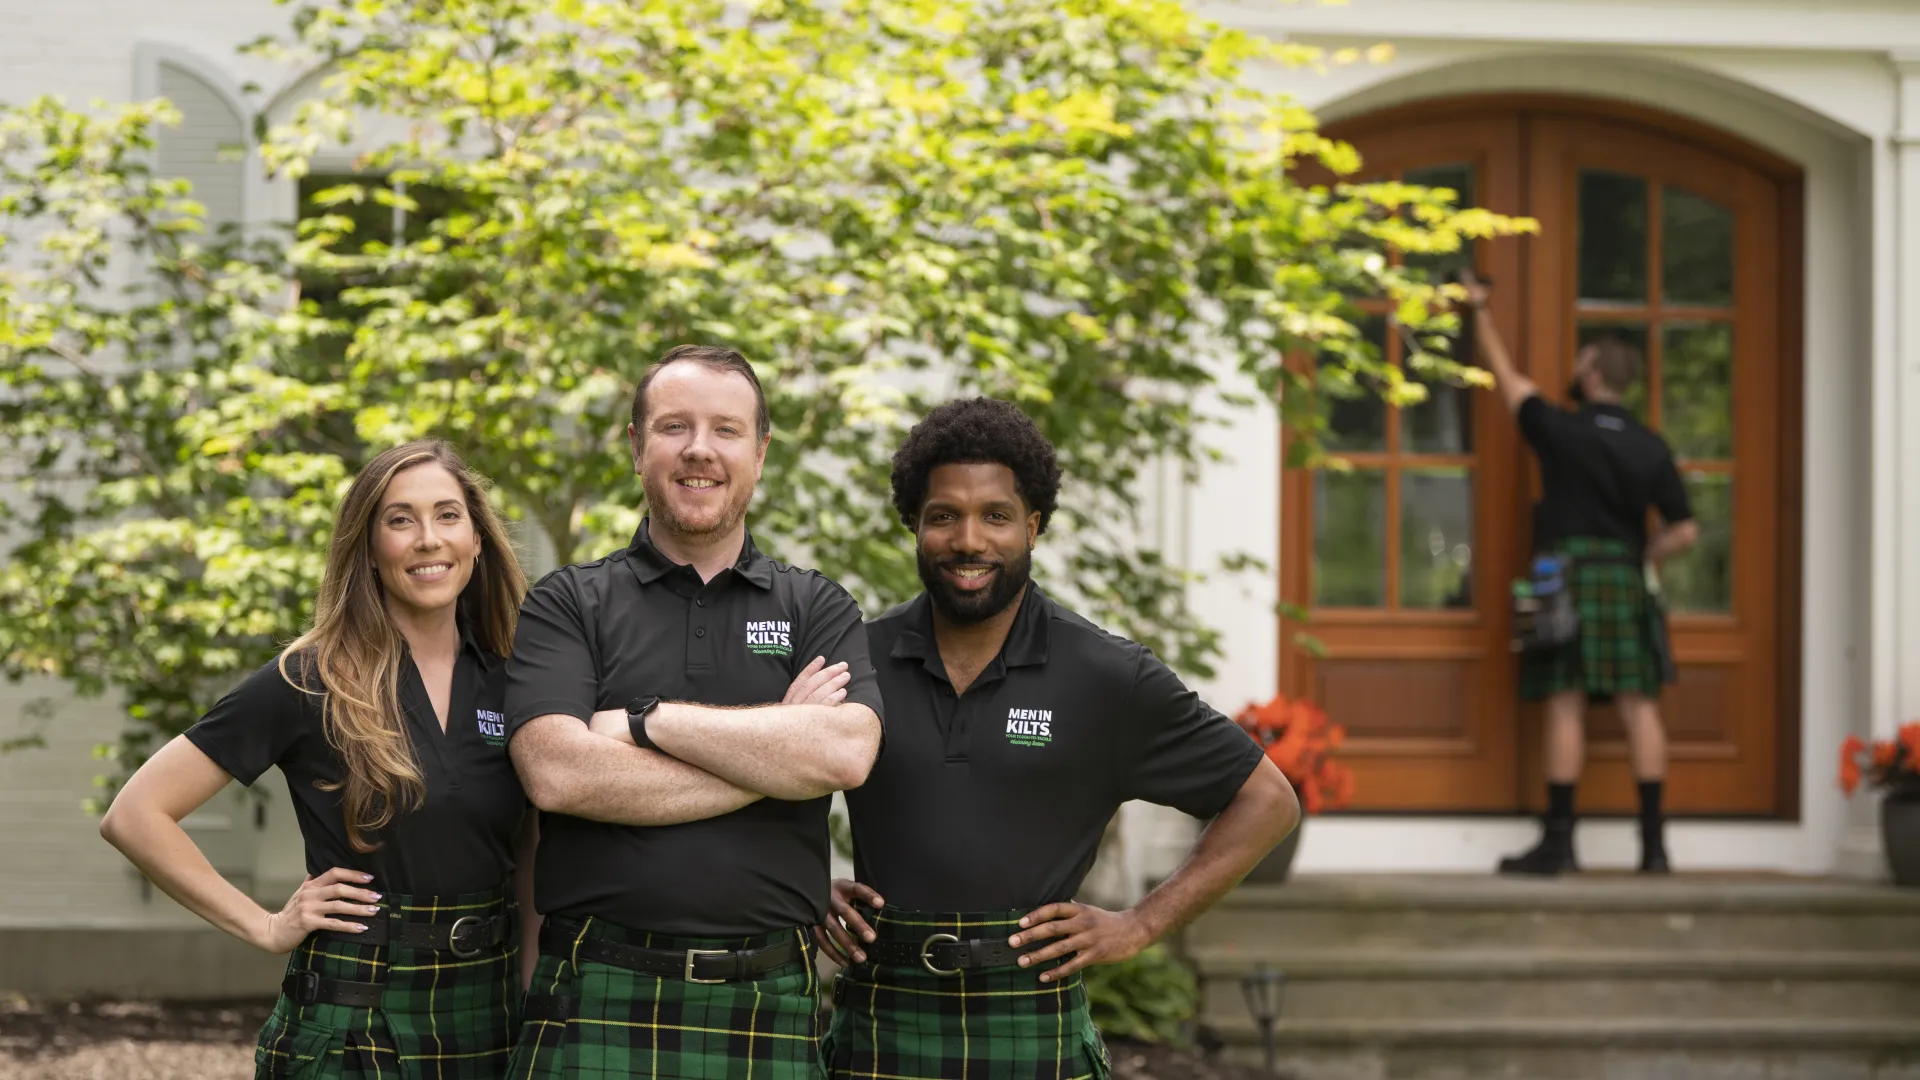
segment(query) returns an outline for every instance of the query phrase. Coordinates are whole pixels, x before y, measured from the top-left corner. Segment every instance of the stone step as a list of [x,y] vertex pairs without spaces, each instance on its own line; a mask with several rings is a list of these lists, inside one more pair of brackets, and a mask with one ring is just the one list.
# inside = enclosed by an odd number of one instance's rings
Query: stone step
[[1427,952],[1331,949],[1254,952],[1203,948],[1189,955],[1202,977],[1202,1019],[1224,1023],[1247,1017],[1238,978],[1261,963],[1287,976],[1282,1016],[1290,1020],[1392,1017],[1423,1020],[1499,1018],[1619,1018],[1684,1016],[1696,1019],[1825,1016],[1890,1019],[1920,1015],[1920,951],[1830,952],[1752,950],[1708,953],[1588,948],[1583,950],[1450,950]]
[[1183,938],[1186,949],[1249,949],[1262,942],[1337,943],[1353,947],[1408,950],[1504,947],[1576,948],[1601,943],[1625,949],[1703,950],[1742,948],[1763,942],[1769,949],[1874,950],[1905,946],[1920,948],[1920,891],[1794,878],[1727,880],[1680,875],[1667,879],[1587,874],[1540,880],[1473,876],[1409,875],[1302,876],[1280,886],[1240,886],[1188,929]]
[[[1490,1020],[1473,1022],[1393,1019],[1284,1021],[1275,1028],[1281,1074],[1302,1080],[1751,1080],[1920,1080],[1920,1027],[1909,1020],[1807,1019],[1702,1020],[1690,1018],[1619,1020]],[[1262,1055],[1258,1033],[1250,1021],[1214,1027],[1234,1059],[1257,1062]]]

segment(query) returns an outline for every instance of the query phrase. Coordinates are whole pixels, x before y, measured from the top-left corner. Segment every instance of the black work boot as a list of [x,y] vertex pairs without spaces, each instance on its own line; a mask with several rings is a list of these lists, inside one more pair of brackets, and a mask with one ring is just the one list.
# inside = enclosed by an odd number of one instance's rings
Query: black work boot
[[1638,784],[1641,810],[1640,816],[1641,854],[1639,872],[1649,874],[1669,874],[1671,869],[1664,843],[1664,818],[1662,810],[1662,795],[1663,783],[1659,781],[1642,781]]
[[1502,858],[1498,868],[1500,873],[1543,876],[1550,876],[1579,870],[1572,843],[1573,819],[1549,817],[1542,819],[1542,837],[1535,846],[1522,854]]

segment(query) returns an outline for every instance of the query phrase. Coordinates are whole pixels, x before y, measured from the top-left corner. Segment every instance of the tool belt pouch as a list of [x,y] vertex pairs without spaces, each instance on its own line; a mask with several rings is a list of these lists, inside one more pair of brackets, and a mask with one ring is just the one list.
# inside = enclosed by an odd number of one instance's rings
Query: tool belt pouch
[[1571,644],[1579,638],[1580,618],[1569,586],[1573,560],[1563,555],[1544,555],[1535,559],[1530,577],[1515,579],[1512,588],[1512,649],[1517,652],[1543,651]]

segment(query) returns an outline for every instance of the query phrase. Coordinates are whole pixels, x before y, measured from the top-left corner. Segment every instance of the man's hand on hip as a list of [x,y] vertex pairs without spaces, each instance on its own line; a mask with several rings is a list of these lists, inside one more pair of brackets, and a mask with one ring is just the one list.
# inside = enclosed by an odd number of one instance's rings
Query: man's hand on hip
[[1090,905],[1069,902],[1044,905],[1021,920],[1022,930],[1009,938],[1009,944],[1016,948],[1056,938],[1052,944],[1020,956],[1019,964],[1026,968],[1074,953],[1073,958],[1059,967],[1040,976],[1042,982],[1059,981],[1093,964],[1122,962],[1135,956],[1151,943],[1152,937],[1133,911],[1110,912]]
[[877,910],[883,906],[883,899],[868,886],[848,879],[834,879],[831,886],[830,911],[825,922],[814,929],[816,941],[827,954],[842,966],[867,960],[860,943],[872,943],[877,937],[855,904],[861,905],[870,910]]

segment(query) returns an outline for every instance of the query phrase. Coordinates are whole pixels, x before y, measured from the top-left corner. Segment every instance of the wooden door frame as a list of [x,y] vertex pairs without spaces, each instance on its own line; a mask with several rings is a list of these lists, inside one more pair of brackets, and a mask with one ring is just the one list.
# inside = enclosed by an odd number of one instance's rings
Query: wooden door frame
[[[1803,755],[1804,419],[1804,371],[1805,183],[1801,166],[1725,130],[1658,109],[1613,99],[1542,93],[1489,93],[1407,103],[1328,122],[1323,131],[1329,138],[1352,143],[1388,129],[1405,129],[1436,122],[1530,116],[1596,120],[1642,129],[1650,134],[1678,139],[1753,170],[1776,184],[1779,263],[1776,317],[1778,426],[1775,651],[1776,764],[1773,820],[1799,821],[1803,812],[1800,777]],[[1289,541],[1287,474],[1295,470],[1282,469],[1279,566],[1288,566],[1284,545]],[[1293,664],[1292,626],[1282,625],[1278,661],[1283,677]],[[1522,266],[1531,264],[1532,237],[1521,237],[1514,241],[1492,241],[1496,248],[1517,243]],[[1515,485],[1516,521],[1527,520],[1525,485]],[[1528,314],[1521,312],[1522,326],[1501,328],[1516,341],[1526,340]],[[1523,179],[1523,205],[1532,205],[1532,196]]]

